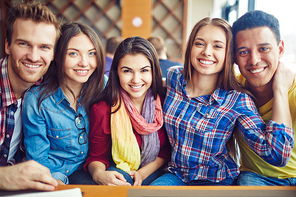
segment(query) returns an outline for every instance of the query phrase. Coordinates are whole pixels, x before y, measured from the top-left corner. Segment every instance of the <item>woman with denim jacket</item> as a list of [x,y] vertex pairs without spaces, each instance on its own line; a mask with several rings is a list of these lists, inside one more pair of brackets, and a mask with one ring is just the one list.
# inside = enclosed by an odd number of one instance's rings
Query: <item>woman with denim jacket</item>
[[[61,184],[66,184],[70,183],[83,184],[82,179],[91,177],[82,177],[72,172],[78,172],[82,169],[88,153],[89,115],[89,109],[93,102],[103,89],[104,85],[104,66],[105,62],[103,48],[97,35],[91,28],[86,25],[76,22],[65,23],[61,28],[61,36],[57,43],[54,60],[48,71],[44,77],[44,81],[39,87],[35,87],[28,91],[25,97],[23,105],[23,121],[24,143],[26,150],[26,155],[28,160],[32,159],[49,168],[54,178]],[[37,62],[32,63],[32,67],[28,68],[34,70],[43,64],[42,59]],[[71,176],[73,180],[71,183]]]

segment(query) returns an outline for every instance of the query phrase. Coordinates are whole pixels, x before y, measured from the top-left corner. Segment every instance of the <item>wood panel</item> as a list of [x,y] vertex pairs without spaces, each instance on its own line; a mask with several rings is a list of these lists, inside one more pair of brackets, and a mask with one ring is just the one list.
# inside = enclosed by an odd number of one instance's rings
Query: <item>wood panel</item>
[[152,0],[123,0],[122,3],[122,16],[121,14],[122,22],[122,37],[140,36],[144,38],[148,38],[150,36],[152,29]]

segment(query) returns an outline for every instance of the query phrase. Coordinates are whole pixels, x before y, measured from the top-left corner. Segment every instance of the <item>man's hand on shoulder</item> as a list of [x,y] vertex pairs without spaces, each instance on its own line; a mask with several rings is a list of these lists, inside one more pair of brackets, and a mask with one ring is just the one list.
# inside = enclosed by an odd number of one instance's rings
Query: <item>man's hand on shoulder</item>
[[36,162],[36,161],[31,160],[13,166],[1,167],[0,168],[0,189],[5,190],[22,190],[29,189],[42,190],[46,190],[44,191],[54,190],[58,183],[54,178],[52,178],[51,174],[49,169]]
[[279,91],[284,91],[287,93],[289,89],[292,85],[296,76],[296,72],[295,72],[291,70],[287,67],[281,62],[279,61],[277,69],[274,75],[273,82],[273,90],[274,92]]

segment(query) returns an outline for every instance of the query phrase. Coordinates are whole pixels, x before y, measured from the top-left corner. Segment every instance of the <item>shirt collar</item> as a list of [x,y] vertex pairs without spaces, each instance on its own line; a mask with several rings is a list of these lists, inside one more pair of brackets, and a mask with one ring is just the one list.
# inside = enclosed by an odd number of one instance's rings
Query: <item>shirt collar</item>
[[[9,81],[8,70],[8,56],[7,56],[1,60],[0,61],[0,75],[1,81],[0,90],[0,94],[2,101],[2,106],[5,107],[9,106],[12,104],[17,102],[17,99],[14,94],[13,91],[10,80]],[[32,85],[40,85],[41,81],[42,81],[43,77],[42,77]],[[23,98],[25,94],[30,88],[28,88],[22,95]]]
[[61,103],[63,100],[67,100],[68,101],[61,88],[60,86],[57,91],[53,94],[53,96],[57,105]]
[[14,103],[18,101],[17,100],[13,92],[11,84],[9,79],[8,72],[7,63],[8,65],[8,57],[6,57],[1,60],[0,61],[0,72],[1,82],[0,91],[2,102],[2,107],[6,107],[9,106]]
[[[220,105],[222,105],[226,96],[226,91],[223,89],[217,88],[209,98],[207,102],[209,102],[209,104],[214,104],[212,103],[216,102]],[[180,71],[177,76],[177,80],[180,84],[178,85],[180,85],[182,89],[182,93],[185,95],[187,95],[186,90],[185,92],[186,85],[187,87],[187,82],[184,78],[183,73],[183,69],[180,69]]]
[[[59,87],[57,91],[53,94],[54,99],[56,103],[56,105],[60,104],[63,100],[65,100],[69,103],[68,99],[67,98],[63,92],[61,87]],[[79,103],[82,98],[82,95],[78,100]]]
[[179,84],[182,89],[182,93],[187,96],[187,94],[185,90],[187,86],[187,82],[184,78],[183,72],[183,68],[180,68],[180,69],[177,75],[177,80],[176,80]]
[[227,91],[223,90],[225,89],[217,88],[211,96],[210,98],[210,102],[209,100],[210,104],[211,104],[215,101],[221,106],[225,100],[226,95]]

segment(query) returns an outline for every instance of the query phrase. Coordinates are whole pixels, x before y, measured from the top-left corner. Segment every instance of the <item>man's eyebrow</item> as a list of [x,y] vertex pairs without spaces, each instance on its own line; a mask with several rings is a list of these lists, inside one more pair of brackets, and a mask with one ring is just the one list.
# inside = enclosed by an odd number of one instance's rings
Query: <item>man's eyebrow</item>
[[272,45],[269,43],[262,43],[257,46],[259,46]]
[[[17,42],[22,42],[30,44],[32,43],[30,41],[19,38],[19,39],[14,40]],[[39,45],[44,46],[53,47],[54,45],[50,43],[42,43]]]
[[[261,46],[272,45],[270,43],[261,43],[256,46]],[[240,47],[235,50],[238,51],[243,49],[246,49],[248,47],[243,47],[245,46],[241,47]]]
[[22,39],[16,39],[15,41],[19,42],[23,42],[30,43],[29,41]]
[[51,44],[41,44],[42,46],[53,47],[55,45]]
[[240,47],[236,49],[236,51],[243,50],[241,49],[246,49],[248,47]]

